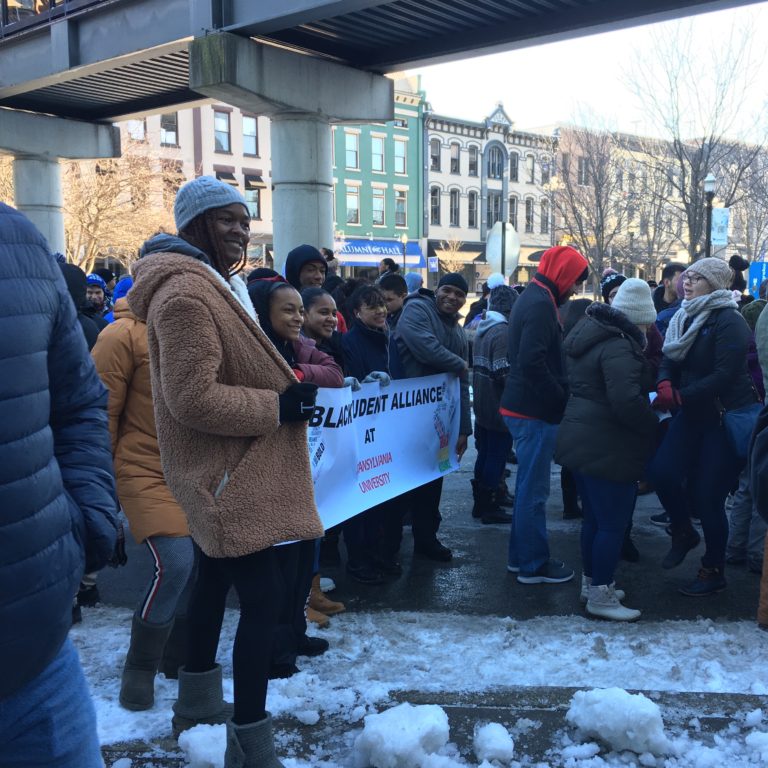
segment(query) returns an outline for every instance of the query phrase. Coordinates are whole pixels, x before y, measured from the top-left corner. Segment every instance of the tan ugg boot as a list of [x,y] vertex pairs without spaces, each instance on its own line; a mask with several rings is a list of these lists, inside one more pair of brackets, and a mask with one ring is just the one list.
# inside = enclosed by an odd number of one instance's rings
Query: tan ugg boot
[[309,599],[309,607],[327,616],[335,615],[345,611],[345,605],[340,602],[336,602],[331,600],[325,596],[320,587],[320,576],[318,572],[313,578]]
[[325,628],[329,626],[330,620],[327,616],[308,605],[306,608],[306,616],[307,620],[316,624],[320,628]]

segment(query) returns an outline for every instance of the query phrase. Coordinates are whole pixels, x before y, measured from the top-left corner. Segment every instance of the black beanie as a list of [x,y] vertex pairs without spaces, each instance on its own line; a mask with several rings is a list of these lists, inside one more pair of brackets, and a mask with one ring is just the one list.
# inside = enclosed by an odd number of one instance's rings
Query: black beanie
[[458,273],[448,273],[439,279],[438,288],[448,285],[459,289],[466,295],[469,291],[468,284],[462,275]]

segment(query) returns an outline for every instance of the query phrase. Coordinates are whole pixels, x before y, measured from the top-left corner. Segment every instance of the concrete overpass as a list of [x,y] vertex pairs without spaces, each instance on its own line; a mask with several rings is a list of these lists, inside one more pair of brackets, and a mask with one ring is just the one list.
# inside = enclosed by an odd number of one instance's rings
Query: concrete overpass
[[[33,216],[52,242],[63,242],[63,233],[53,233],[50,211],[60,206],[60,199],[36,199],[35,206],[49,210],[43,220],[23,202],[33,189],[56,189],[57,158],[111,156],[120,150],[103,132],[97,141],[85,130],[78,145],[43,140],[33,147],[18,126],[18,112],[11,132],[9,110],[46,114],[50,123],[42,135],[57,136],[56,119],[70,121],[104,123],[215,99],[273,118],[274,237],[278,259],[299,242],[332,242],[330,123],[392,120],[392,82],[381,75],[406,68],[528,46],[745,4],[753,0],[258,0],[0,0],[0,108],[0,151],[12,153],[35,172],[17,174],[18,205]],[[298,218],[290,213],[298,209],[307,214]]]

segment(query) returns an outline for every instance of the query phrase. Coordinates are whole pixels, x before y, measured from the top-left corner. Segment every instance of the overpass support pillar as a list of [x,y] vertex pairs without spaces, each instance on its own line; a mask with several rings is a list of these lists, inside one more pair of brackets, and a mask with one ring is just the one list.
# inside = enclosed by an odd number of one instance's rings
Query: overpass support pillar
[[250,39],[226,33],[214,33],[190,42],[190,89],[253,113],[270,117],[272,121],[273,223],[275,267],[281,271],[288,251],[303,243],[330,247],[333,240],[333,193],[331,123],[385,122],[394,118],[394,82],[386,77],[256,42]]
[[58,159],[38,156],[16,155],[13,164],[13,171],[15,198],[15,207],[29,218],[47,240],[52,251],[66,254],[61,177],[61,167]]

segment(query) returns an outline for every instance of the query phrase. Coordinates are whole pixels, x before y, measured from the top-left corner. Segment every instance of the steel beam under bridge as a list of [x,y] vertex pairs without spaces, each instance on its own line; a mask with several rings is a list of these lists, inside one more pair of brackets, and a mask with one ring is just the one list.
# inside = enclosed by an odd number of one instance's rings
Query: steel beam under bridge
[[89,120],[108,120],[166,110],[205,98],[190,87],[188,42],[215,32],[228,32],[377,74],[415,66],[527,46],[708,11],[748,4],[754,0],[430,0],[251,0],[50,0],[51,9],[37,10],[43,4],[28,0],[0,0],[0,106]]

